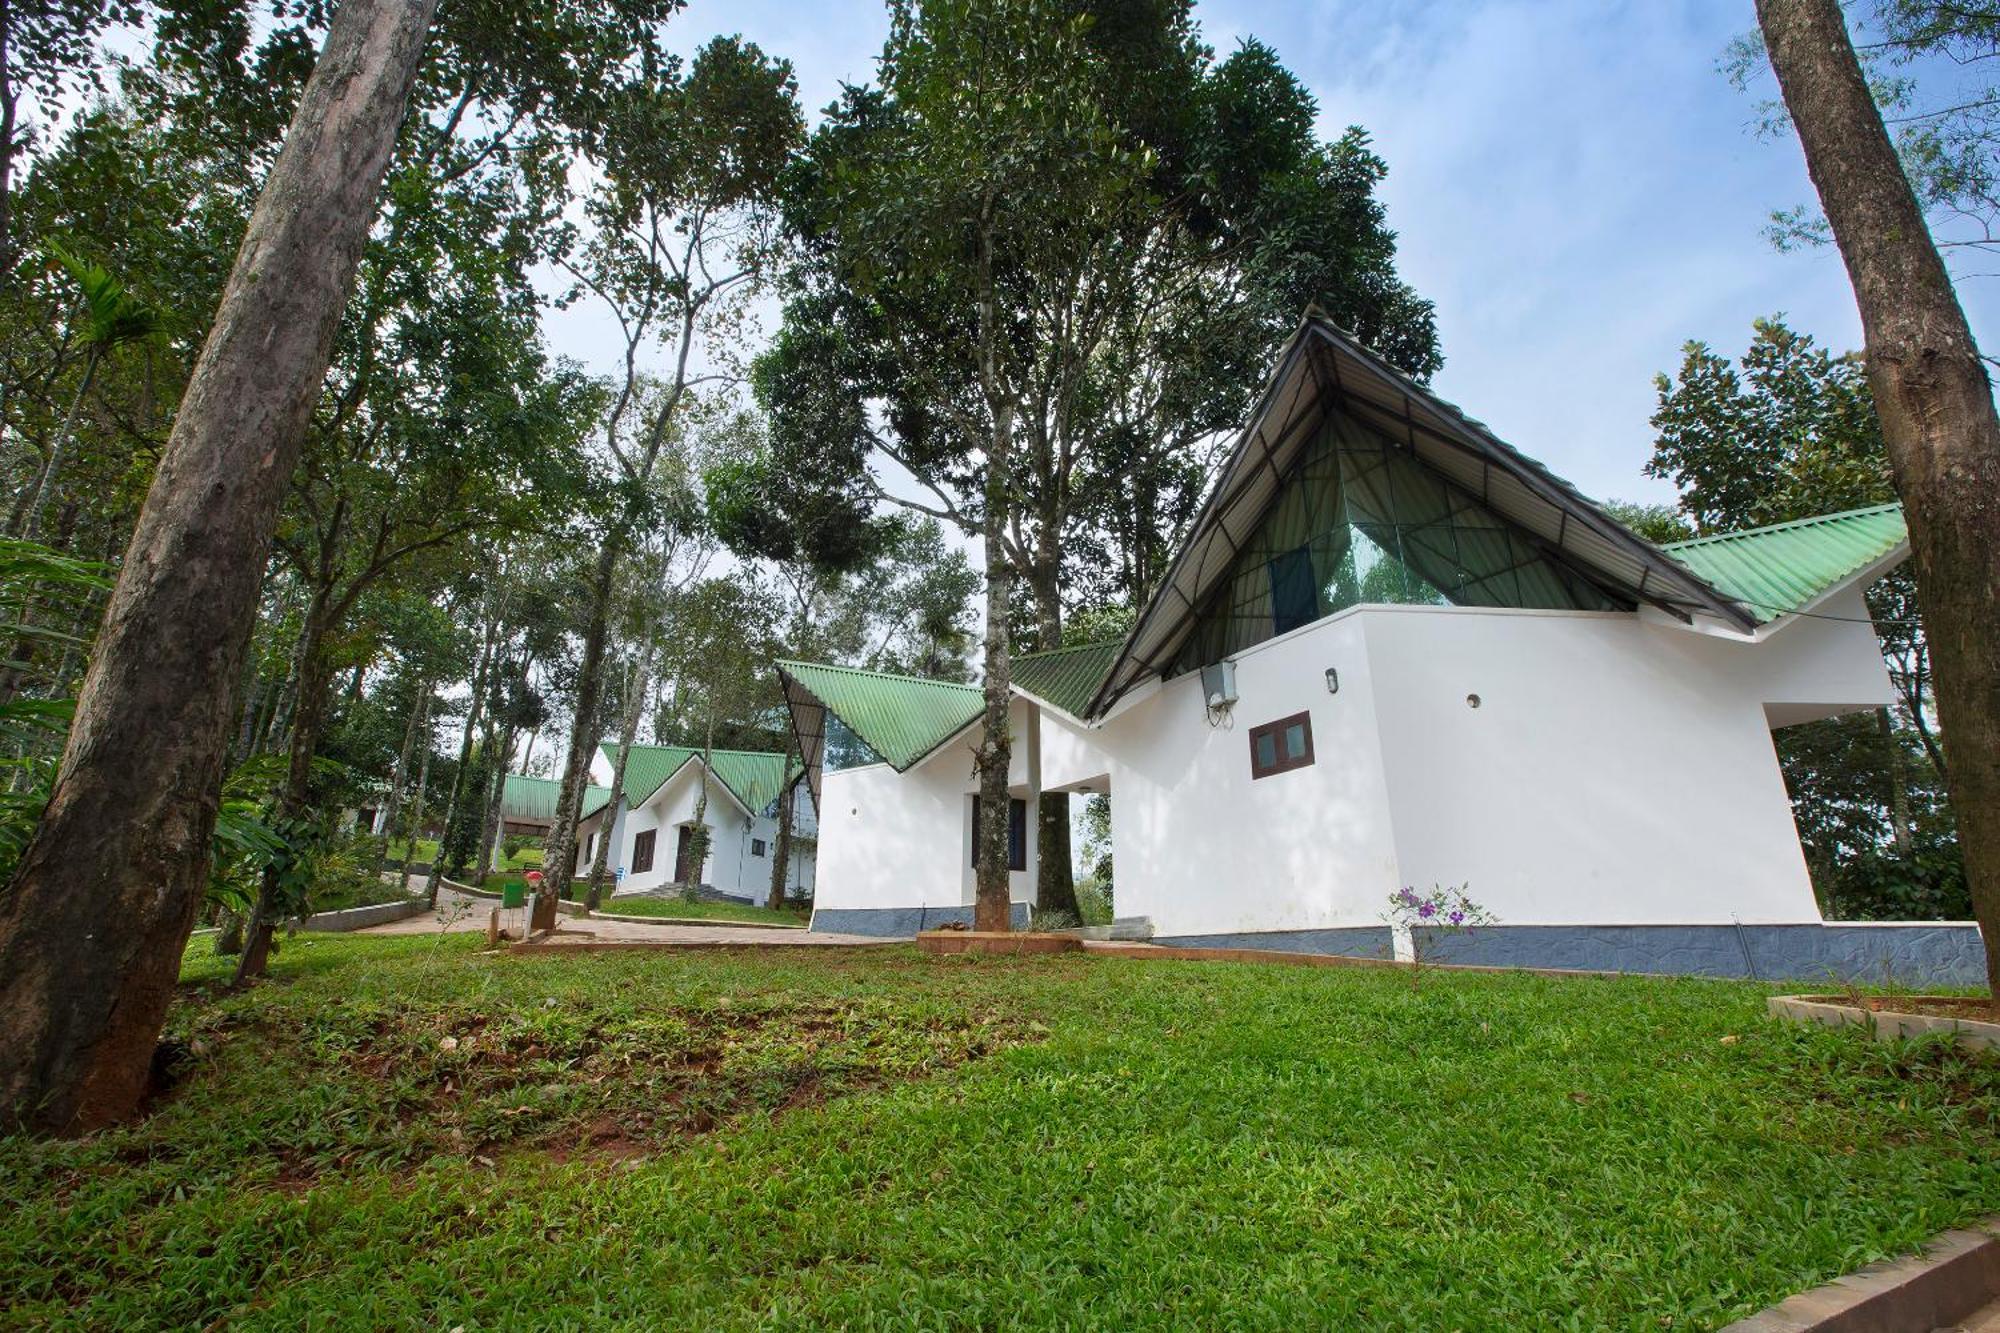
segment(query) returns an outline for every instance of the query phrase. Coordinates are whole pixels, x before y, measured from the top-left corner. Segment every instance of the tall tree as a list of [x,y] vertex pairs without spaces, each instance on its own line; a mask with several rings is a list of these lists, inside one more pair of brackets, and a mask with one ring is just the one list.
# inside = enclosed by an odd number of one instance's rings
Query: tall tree
[[[804,131],[791,68],[738,38],[718,38],[702,48],[687,71],[646,69],[614,91],[602,127],[589,146],[600,182],[583,207],[590,230],[559,265],[573,282],[565,300],[595,299],[614,316],[621,330],[623,371],[603,420],[603,445],[613,469],[616,499],[606,515],[591,583],[567,758],[545,860],[553,869],[542,891],[552,896],[575,860],[575,828],[601,730],[603,671],[619,562],[648,517],[654,475],[664,449],[702,386],[733,378],[727,344],[748,315],[748,304],[777,258],[777,184]],[[641,360],[658,347],[667,368],[656,376]],[[705,350],[715,356],[706,368],[696,357]]]
[[[878,89],[850,89],[817,134],[790,211],[807,259],[780,338],[760,368],[759,387],[776,420],[772,499],[821,529],[827,508],[896,501],[955,523],[987,544],[990,629],[1042,650],[1063,645],[1066,608],[1102,597],[1106,580],[1081,578],[1079,552],[1114,533],[1133,557],[1117,592],[1142,595],[1204,479],[1197,448],[1239,422],[1271,351],[1314,301],[1415,373],[1428,374],[1438,359],[1429,308],[1393,275],[1393,239],[1372,192],[1384,169],[1360,130],[1320,143],[1313,100],[1267,48],[1251,41],[1220,63],[1199,43],[1187,3],[1137,5],[1051,0],[1037,6],[899,6]],[[1040,811],[1039,903],[1071,911],[1068,797],[1049,796]],[[984,272],[979,205],[983,197],[1007,199]],[[919,174],[930,160],[962,195],[955,218],[938,208],[951,197]],[[1005,802],[984,798],[993,847],[1003,847]],[[924,219],[942,219],[943,246],[924,249]],[[996,658],[983,672],[996,700],[1006,692]],[[1069,164],[1035,176],[1046,152]],[[970,167],[948,154],[975,143]],[[1010,623],[996,630],[994,589]]]
[[206,878],[229,732],[231,691],[239,678],[280,500],[326,370],[433,13],[436,0],[343,0],[263,192],[140,518],[91,661],[53,796],[0,907],[0,1122],[59,1132],[85,1132],[132,1113],[144,1094],[153,1051]]
[[2000,427],[1991,384],[1964,314],[1852,48],[1838,0],[1758,0],[1757,11],[1774,70],[1856,295],[1865,334],[1868,375],[1911,536],[1914,569],[1935,665],[1935,689],[1972,905],[1987,942],[1988,983],[2000,1012],[2000,634]]

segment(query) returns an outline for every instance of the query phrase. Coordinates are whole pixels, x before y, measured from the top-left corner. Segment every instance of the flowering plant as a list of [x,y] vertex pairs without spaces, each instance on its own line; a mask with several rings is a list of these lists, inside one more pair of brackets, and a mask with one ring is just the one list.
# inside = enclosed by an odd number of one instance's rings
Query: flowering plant
[[1399,931],[1408,935],[1412,951],[1412,978],[1415,985],[1424,962],[1427,948],[1442,938],[1493,923],[1494,915],[1468,897],[1469,884],[1453,888],[1434,885],[1429,893],[1421,893],[1410,887],[1401,888],[1389,898],[1388,922]]

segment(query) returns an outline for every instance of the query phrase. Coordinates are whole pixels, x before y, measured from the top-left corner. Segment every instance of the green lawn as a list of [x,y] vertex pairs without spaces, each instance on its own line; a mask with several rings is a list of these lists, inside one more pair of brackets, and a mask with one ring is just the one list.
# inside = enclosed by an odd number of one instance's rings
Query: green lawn
[[[787,908],[776,912],[761,906],[709,901],[687,902],[677,897],[665,899],[647,897],[607,898],[601,904],[601,912],[619,915],[660,917],[723,922],[747,922],[802,927],[810,922],[810,910]],[[498,894],[507,883],[522,879],[519,873],[495,873],[482,882],[482,889]],[[585,893],[584,885],[578,880],[564,896],[572,900],[581,900]]]
[[[540,847],[524,847],[517,855],[500,857],[499,864],[502,870],[519,872],[529,869],[540,869],[544,853]],[[427,865],[432,863],[438,852],[439,842],[433,839],[420,839],[416,842],[414,859],[417,863]],[[400,865],[406,854],[407,842],[399,839],[388,842],[386,863],[392,868]]]
[[437,855],[439,844],[438,839],[416,839],[413,850],[408,839],[391,839],[387,847],[387,861],[393,865],[399,865],[407,858],[422,864],[430,864]]
[[810,921],[810,910],[788,908],[776,911],[762,906],[710,901],[688,902],[678,898],[628,897],[608,900],[600,907],[603,912],[622,915],[669,917],[700,920],[750,922],[804,927]]
[[1939,1046],[1881,1047],[1856,1033],[1770,1024],[1754,984],[1437,975],[1417,994],[1398,973],[1101,959],[924,959],[911,949],[479,958],[477,937],[299,937],[275,960],[273,981],[231,998],[216,989],[230,964],[194,947],[170,1031],[197,1052],[186,1080],[148,1122],[82,1143],[0,1142],[0,1323],[75,1326],[388,1327],[1107,1326],[1685,1329],[1712,1326],[2000,1207],[2000,1068]]

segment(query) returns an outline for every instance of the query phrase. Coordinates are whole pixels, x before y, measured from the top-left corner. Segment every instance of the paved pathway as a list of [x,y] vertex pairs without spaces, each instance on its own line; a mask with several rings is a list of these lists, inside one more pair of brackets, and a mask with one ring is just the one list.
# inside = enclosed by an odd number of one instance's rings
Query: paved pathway
[[[617,942],[774,947],[808,947],[870,945],[888,942],[877,937],[725,925],[685,925],[563,916],[559,917],[559,931],[541,942],[550,948]],[[474,898],[441,885],[438,912],[425,912],[402,920],[368,928],[357,933],[384,934],[430,934],[441,930],[441,916],[450,923],[442,927],[452,932],[483,932],[495,900]],[[518,931],[525,920],[525,909],[502,912],[502,925]]]

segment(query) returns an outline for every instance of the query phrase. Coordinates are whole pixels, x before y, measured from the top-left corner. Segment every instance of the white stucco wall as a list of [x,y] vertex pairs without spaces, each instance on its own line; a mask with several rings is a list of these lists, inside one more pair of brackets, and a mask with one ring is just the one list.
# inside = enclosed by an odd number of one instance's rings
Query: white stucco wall
[[[968,907],[974,898],[971,797],[978,789],[973,757],[977,726],[949,741],[921,763],[901,775],[884,763],[823,774],[815,880],[815,908]],[[1034,902],[1037,837],[1034,804],[1039,788],[1034,779],[1039,746],[1038,709],[1017,699],[1010,713],[1014,742],[1010,765],[1010,796],[1028,801],[1026,869],[1009,875],[1013,902]]]
[[[1361,614],[1372,670],[1400,882],[1419,888],[1465,884],[1474,899],[1509,923],[1659,923],[1810,922],[1819,919],[1763,707],[1773,687],[1793,692],[1812,672],[1777,640],[1754,646],[1645,624],[1630,616],[1376,608]],[[1856,683],[1835,670],[1819,672],[1843,692]],[[1871,636],[1862,653],[1882,671]]]
[[[1510,923],[1799,922],[1819,919],[1769,730],[1773,716],[1822,716],[1887,702],[1890,688],[1871,629],[1834,620],[1795,620],[1757,644],[1684,632],[1632,616],[1369,606],[1252,647],[1236,657],[1239,700],[1226,730],[1208,725],[1195,675],[1166,681],[1155,698],[1087,732],[1045,718],[1075,772],[1092,766],[1067,750],[1095,744],[1110,775],[1119,915],[1148,915],[1161,935],[1379,925],[1389,894],[1402,885],[1467,884],[1473,897]],[[1313,715],[1314,765],[1256,780],[1249,775],[1248,729],[1305,710]],[[1866,616],[1858,592],[1820,608],[1826,616]],[[1339,692],[1326,691],[1326,668],[1338,669]]]
[[[1235,658],[1239,702],[1224,725],[1210,725],[1196,674],[1168,680],[1155,696],[1092,732],[1109,759],[1117,913],[1150,917],[1159,935],[1311,928],[1373,923],[1395,880],[1394,849],[1371,701],[1370,669],[1359,622],[1350,615],[1248,648]],[[1261,779],[1250,776],[1249,728],[1302,711],[1312,714],[1315,764]],[[1340,693],[1328,694],[1324,673],[1330,665],[1340,668]]]

